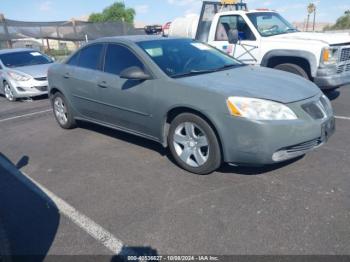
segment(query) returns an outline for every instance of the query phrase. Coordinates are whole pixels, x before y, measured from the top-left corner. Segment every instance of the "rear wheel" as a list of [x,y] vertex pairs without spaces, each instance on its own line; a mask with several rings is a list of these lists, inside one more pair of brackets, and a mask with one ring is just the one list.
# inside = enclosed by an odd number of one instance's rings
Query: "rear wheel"
[[76,124],[72,111],[69,106],[65,98],[61,93],[58,92],[53,96],[52,101],[54,114],[57,121],[60,126],[65,129],[71,129],[76,127]]
[[274,69],[275,69],[287,72],[298,75],[304,78],[309,80],[310,79],[307,73],[303,68],[298,65],[294,64],[284,63],[286,64],[280,64],[274,67]]
[[196,174],[205,175],[214,172],[221,164],[221,152],[219,142],[213,129],[205,120],[198,116],[190,113],[183,113],[178,116],[172,121],[169,132],[168,141],[169,147],[173,157],[179,166],[188,171]]
[[12,88],[7,82],[4,82],[3,87],[4,85],[4,93],[7,100],[11,102],[15,102],[16,100],[13,89]]

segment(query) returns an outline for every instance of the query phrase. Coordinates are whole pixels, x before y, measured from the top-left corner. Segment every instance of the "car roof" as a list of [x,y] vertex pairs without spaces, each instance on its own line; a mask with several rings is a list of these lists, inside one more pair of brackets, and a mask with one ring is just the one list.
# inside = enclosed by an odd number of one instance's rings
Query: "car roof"
[[130,36],[123,36],[107,37],[98,39],[93,42],[131,42],[136,43],[138,42],[163,40],[163,41],[167,40],[176,39],[184,39],[186,38],[170,37],[163,37],[159,35],[134,35]]
[[4,49],[0,50],[0,55],[5,54],[16,53],[18,52],[35,51],[37,50],[26,48],[16,48],[12,49]]

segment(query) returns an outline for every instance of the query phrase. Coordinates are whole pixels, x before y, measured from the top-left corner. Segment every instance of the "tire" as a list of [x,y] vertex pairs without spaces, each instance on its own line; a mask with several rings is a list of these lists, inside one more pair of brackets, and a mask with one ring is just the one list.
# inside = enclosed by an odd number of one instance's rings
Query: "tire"
[[182,113],[175,118],[171,123],[168,138],[168,143],[170,151],[177,164],[182,168],[194,174],[203,175],[210,174],[219,168],[222,163],[222,159],[220,145],[217,137],[212,127],[202,118],[194,114],[188,113]]
[[53,111],[56,120],[59,125],[64,129],[72,129],[76,127],[76,122],[74,118],[72,110],[64,95],[59,92],[58,92],[53,95],[52,101]]
[[285,64],[280,64],[274,67],[274,69],[283,71],[298,75],[308,80],[310,80],[310,79],[306,71],[301,67],[295,64],[291,64],[287,63]]
[[16,98],[14,95],[12,88],[6,81],[3,84],[4,94],[6,99],[10,102],[16,102],[17,99]]

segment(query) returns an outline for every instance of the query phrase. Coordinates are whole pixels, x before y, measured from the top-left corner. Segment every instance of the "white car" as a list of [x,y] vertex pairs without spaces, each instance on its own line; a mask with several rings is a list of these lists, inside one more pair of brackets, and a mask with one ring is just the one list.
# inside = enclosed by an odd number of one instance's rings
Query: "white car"
[[53,61],[51,58],[35,50],[29,49],[7,49],[3,50],[0,50],[0,94],[4,94],[8,101],[14,102],[19,98],[26,98],[44,95],[48,93],[48,82],[47,78],[48,68],[52,65]]

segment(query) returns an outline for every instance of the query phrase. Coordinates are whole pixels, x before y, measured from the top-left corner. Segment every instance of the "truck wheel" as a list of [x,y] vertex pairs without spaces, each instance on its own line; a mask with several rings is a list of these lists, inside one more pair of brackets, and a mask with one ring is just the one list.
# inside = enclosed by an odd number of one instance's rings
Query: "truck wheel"
[[220,145],[217,137],[213,129],[205,120],[198,116],[190,113],[184,113],[179,115],[172,121],[169,132],[168,142],[171,153],[178,165],[189,172],[201,175],[209,174],[215,171],[222,164]]
[[283,71],[298,75],[308,80],[310,80],[310,79],[306,71],[301,67],[295,64],[291,64],[287,63],[285,64],[280,64],[274,67],[274,69]]

